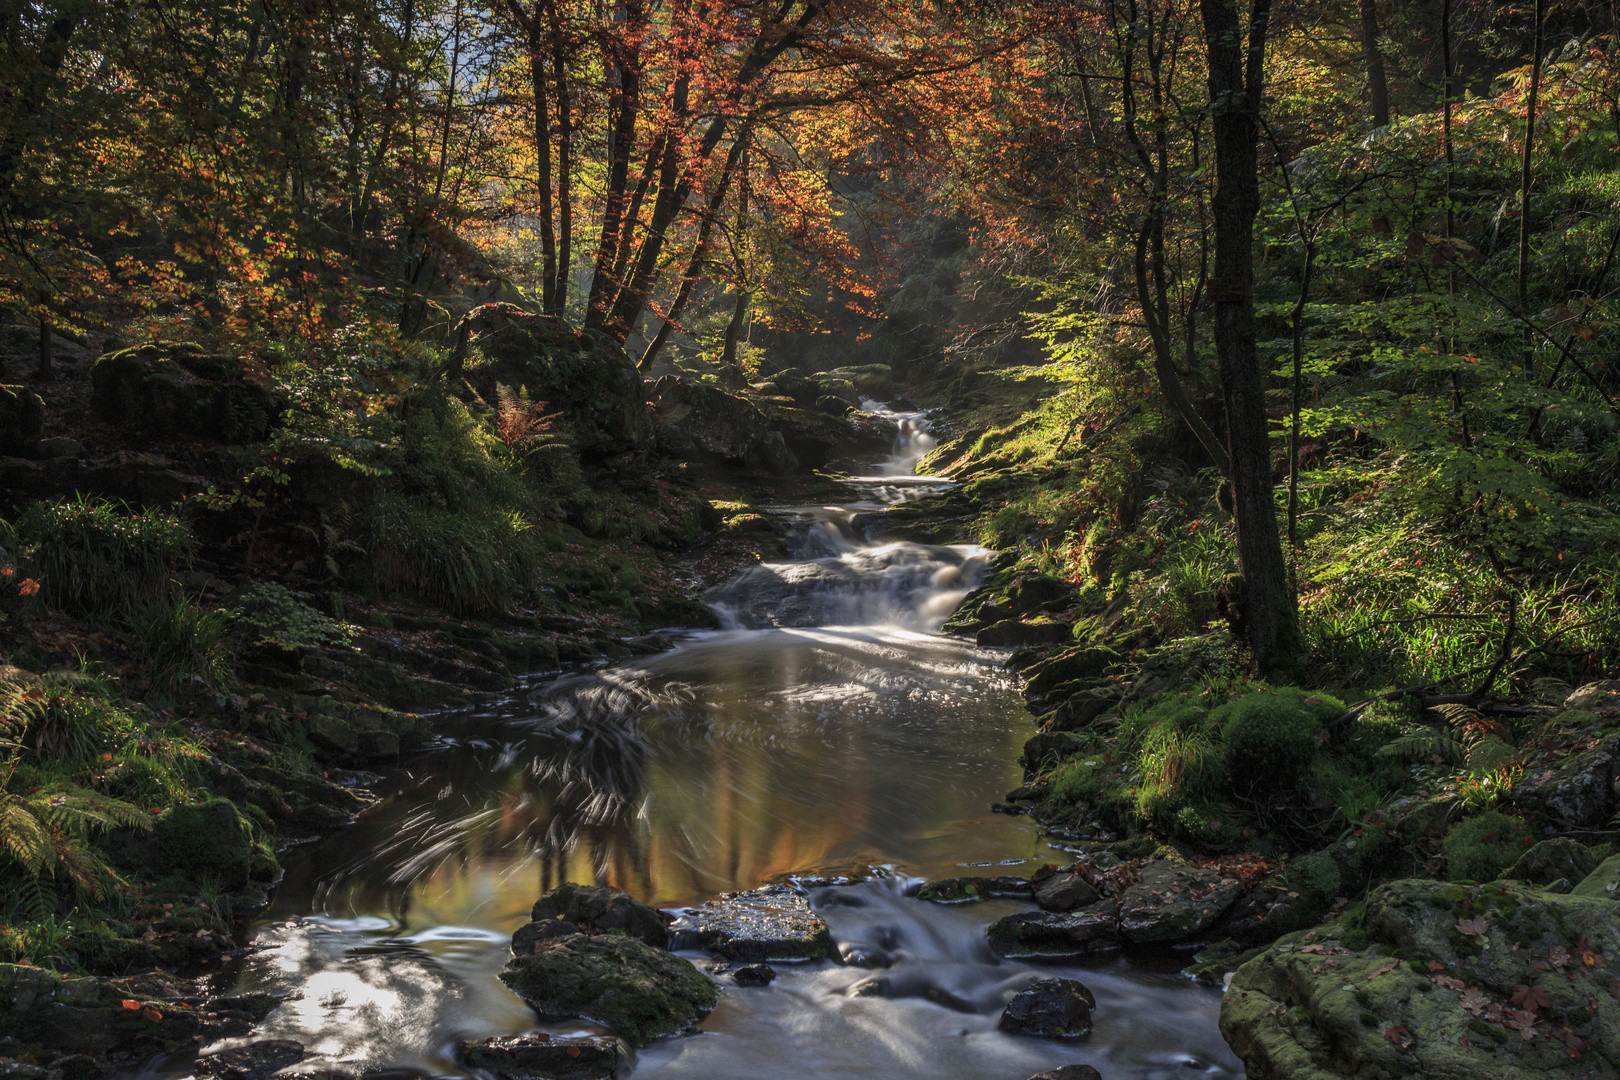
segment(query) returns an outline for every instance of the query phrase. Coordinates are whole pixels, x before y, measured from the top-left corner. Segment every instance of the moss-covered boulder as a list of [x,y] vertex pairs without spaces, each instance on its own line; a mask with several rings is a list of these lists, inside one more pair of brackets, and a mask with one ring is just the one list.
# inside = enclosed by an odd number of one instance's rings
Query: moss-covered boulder
[[1138,882],[1126,889],[1120,901],[1118,914],[1120,934],[1128,941],[1141,944],[1178,942],[1194,937],[1216,923],[1242,894],[1242,884],[1236,879],[1224,877],[1216,870],[1184,865],[1161,859],[1144,864]]
[[91,369],[92,410],[100,421],[153,436],[182,434],[236,444],[263,441],[275,425],[284,404],[268,382],[235,357],[206,353],[196,346],[147,344],[110,352],[97,359]]
[[981,647],[1000,647],[1017,648],[1043,644],[1056,644],[1070,639],[1072,635],[1072,624],[1048,618],[1041,618],[1025,621],[1014,618],[993,623],[978,630],[974,642]]
[[1572,895],[1583,897],[1608,899],[1620,902],[1620,854],[1607,859],[1573,887]]
[[477,342],[482,362],[470,362],[464,374],[488,402],[496,401],[497,384],[527,388],[533,400],[545,402],[562,415],[574,447],[599,458],[645,448],[654,433],[641,374],[621,346],[599,332],[577,330],[560,319],[531,313],[513,304],[493,303],[479,306],[467,315],[462,325]]
[[1531,884],[1546,885],[1562,880],[1572,885],[1582,881],[1598,868],[1598,860],[1586,846],[1566,837],[1558,837],[1533,844],[1501,877],[1506,880],[1524,881]]
[[827,957],[833,948],[828,925],[811,908],[803,892],[790,886],[777,884],[708,901],[688,911],[671,926],[672,940],[677,948],[704,948],[732,960],[750,963],[769,961],[815,961]]
[[1404,878],[1375,888],[1367,900],[1361,927],[1339,924],[1286,936],[1237,970],[1221,1007],[1220,1028],[1254,1080],[1383,1080],[1400,1077],[1464,1080],[1499,1077],[1539,1080],[1615,1077],[1620,1056],[1620,1001],[1610,989],[1620,977],[1620,907],[1608,900],[1552,893],[1512,882],[1472,886]]
[[664,451],[674,456],[687,459],[709,455],[739,461],[763,441],[769,425],[765,416],[745,398],[727,392],[719,387],[669,374],[657,380],[652,389],[653,400],[658,404],[659,429],[658,442]]
[[26,387],[0,384],[0,456],[25,456],[34,453],[43,434],[44,407],[42,399]]
[[251,825],[228,798],[214,798],[204,802],[172,806],[154,820],[154,837],[166,871],[184,873],[194,878],[213,876],[228,889],[246,884],[255,866],[257,852]]
[[620,1058],[617,1039],[599,1037],[559,1038],[542,1033],[458,1043],[457,1060],[481,1073],[491,1074],[503,1080],[530,1080],[535,1077],[550,1080],[605,1080],[613,1075]]
[[719,998],[720,988],[688,961],[624,935],[575,935],[544,941],[533,952],[513,959],[500,974],[501,980],[545,1019],[584,1019],[604,1024],[636,1047],[645,1046],[654,1039],[686,1031],[713,1008]]
[[542,896],[533,907],[530,918],[535,922],[559,921],[591,929],[599,933],[617,933],[636,938],[652,946],[662,948],[668,945],[670,916],[660,910],[635,900],[622,890],[604,886],[584,886],[566,882]]

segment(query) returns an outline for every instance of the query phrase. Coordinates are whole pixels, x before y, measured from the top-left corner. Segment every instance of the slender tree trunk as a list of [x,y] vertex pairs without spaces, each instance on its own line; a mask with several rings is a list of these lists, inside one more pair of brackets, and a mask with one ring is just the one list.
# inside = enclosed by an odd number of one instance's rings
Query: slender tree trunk
[[552,56],[558,114],[558,164],[557,193],[559,234],[553,285],[553,296],[548,313],[561,317],[566,310],[572,266],[573,207],[572,194],[573,156],[573,127],[567,67],[568,52],[564,38],[557,0],[548,0],[547,7],[552,44]]
[[1200,0],[1208,57],[1208,77],[1218,185],[1211,206],[1215,230],[1215,277],[1211,284],[1216,349],[1226,409],[1233,509],[1237,532],[1239,568],[1243,579],[1241,615],[1256,666],[1262,670],[1291,666],[1299,649],[1298,628],[1278,533],[1264,375],[1258,353],[1253,304],[1253,223],[1259,207],[1258,138],[1270,0],[1252,0],[1246,43],[1235,0]]
[[1378,45],[1379,31],[1376,6],[1376,0],[1359,0],[1359,9],[1363,50],[1367,67],[1373,123],[1374,128],[1385,127],[1390,123],[1389,96],[1384,62]]
[[[38,363],[34,377],[41,381],[50,379],[54,376],[53,363],[53,324],[48,314],[42,310],[39,320],[40,340],[38,350]],[[48,294],[41,293],[41,304],[45,303],[48,298]]]
[[[1518,300],[1521,313],[1528,314],[1528,295],[1530,254],[1530,192],[1532,181],[1532,159],[1542,57],[1545,10],[1545,0],[1536,0],[1534,8],[1535,27],[1533,60],[1528,94],[1525,132],[1521,168],[1520,215],[1518,245]],[[1533,368],[1533,341],[1531,331],[1527,325],[1524,334],[1524,363],[1527,370]]]

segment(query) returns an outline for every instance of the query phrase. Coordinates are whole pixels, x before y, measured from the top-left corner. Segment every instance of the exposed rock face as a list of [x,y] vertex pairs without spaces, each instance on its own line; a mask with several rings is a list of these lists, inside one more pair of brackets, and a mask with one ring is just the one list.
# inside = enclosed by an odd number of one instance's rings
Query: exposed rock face
[[1539,842],[1532,847],[1501,877],[1505,880],[1525,881],[1532,884],[1547,885],[1562,879],[1572,884],[1582,881],[1597,868],[1597,860],[1586,846],[1567,838],[1560,837]]
[[1069,957],[1116,948],[1119,942],[1114,900],[1107,899],[1067,912],[1032,911],[1008,916],[994,923],[988,930],[989,943],[995,952],[1005,957],[1037,957],[1054,958]]
[[1073,872],[1055,874],[1038,883],[1035,888],[1034,895],[1036,901],[1044,910],[1062,912],[1094,903],[1100,898],[1097,890],[1080,874]]
[[917,893],[918,899],[936,903],[957,903],[970,902],[995,897],[1028,898],[1034,894],[1034,888],[1028,879],[1012,876],[993,876],[989,877],[969,877],[942,879],[925,883]]
[[39,396],[23,386],[0,385],[0,456],[31,455],[37,448],[43,432],[44,406]]
[[1214,924],[1240,896],[1243,888],[1237,880],[1223,877],[1214,870],[1178,865],[1166,860],[1157,860],[1143,865],[1139,882],[1125,890],[1119,909],[1119,931],[1126,940],[1135,943],[1163,943],[1184,940],[1196,935]]
[[1091,1015],[1095,1000],[1089,989],[1075,979],[1040,979],[1014,996],[1005,1008],[999,1024],[1001,1030],[1011,1033],[1053,1038],[1077,1038],[1089,1032],[1092,1026]]
[[603,1080],[612,1076],[619,1059],[618,1043],[615,1039],[598,1037],[560,1038],[541,1033],[527,1035],[478,1041],[464,1041],[458,1044],[457,1059],[468,1067],[493,1074],[503,1080]]
[[512,304],[493,303],[480,306],[467,315],[464,323],[489,362],[466,373],[485,399],[493,402],[497,383],[527,388],[533,400],[544,401],[563,414],[575,446],[590,455],[610,456],[646,447],[653,431],[641,374],[621,346],[599,332],[577,330],[556,318],[532,314]]
[[[1057,578],[1042,574],[1024,574],[1000,584],[987,584],[968,596],[945,626],[947,633],[979,634],[1005,622],[1019,623],[1037,612],[1061,610],[1071,605],[1075,594],[1073,586]],[[1005,644],[1040,644],[1068,640],[1066,635]],[[978,639],[978,644],[1002,644]],[[1004,632],[998,630],[994,636],[1001,636]]]
[[727,958],[751,963],[767,961],[811,961],[826,958],[833,948],[827,924],[811,908],[803,893],[790,886],[778,884],[726,896],[691,909],[671,926],[673,948],[705,948]]
[[1468,886],[1405,878],[1378,886],[1367,899],[1364,921],[1368,946],[1351,951],[1339,926],[1288,935],[1237,970],[1222,1004],[1220,1028],[1255,1080],[1414,1077],[1455,1080],[1613,1077],[1620,1052],[1620,1002],[1609,990],[1620,972],[1620,905],[1602,899],[1555,894],[1513,883]]
[[[654,947],[663,948],[669,944],[668,926],[673,918],[660,910],[635,900],[622,890],[601,886],[582,886],[572,883],[566,883],[541,896],[532,909],[531,922],[514,934],[513,952],[520,955],[532,950],[532,942],[573,932],[574,928],[582,926],[603,933],[618,932],[638,939]],[[518,948],[520,936],[531,943],[529,949]]]
[[185,434],[240,445],[265,439],[284,405],[265,380],[248,373],[241,361],[233,357],[203,353],[198,347],[183,344],[162,346],[149,344],[110,352],[97,359],[91,369],[92,407],[98,420],[153,435]]
[[1605,899],[1620,901],[1620,856],[1612,856],[1597,867],[1571,890],[1571,894],[1575,896]]
[[[149,1054],[244,1035],[280,1001],[266,995],[213,999],[183,1009],[170,1002],[180,992],[157,975],[120,979],[64,978],[38,968],[0,963],[0,1038],[15,1038],[21,1045],[46,1053],[102,1054],[115,1051]],[[125,1007],[125,1001],[135,1002],[136,1008]]]
[[1620,736],[1610,736],[1593,749],[1573,755],[1558,762],[1531,769],[1514,788],[1515,801],[1528,812],[1562,829],[1578,829],[1601,825],[1613,815],[1616,803],[1616,782],[1620,767]]
[[777,976],[775,971],[769,964],[758,964],[741,967],[732,973],[733,980],[740,986],[756,987],[768,985]]
[[686,960],[617,933],[591,936],[576,934],[540,942],[533,952],[514,958],[500,974],[500,979],[545,1019],[588,1019],[606,1025],[635,1046],[643,1046],[655,1039],[687,1030],[715,1006],[720,988]]
[[746,399],[726,392],[718,387],[669,375],[657,380],[652,389],[653,398],[658,406],[660,447],[674,456],[688,458],[705,453],[728,459],[739,460],[760,444],[766,435],[768,427],[766,417]]
[[975,640],[976,645],[987,647],[1021,647],[1045,644],[1054,644],[1069,640],[1072,634],[1072,624],[1044,619],[1027,622],[1016,619],[1006,619],[978,629]]
[[1095,1067],[1083,1064],[1069,1064],[1033,1075],[1028,1080],[1102,1080],[1101,1075]]
[[225,1080],[257,1080],[302,1061],[306,1055],[302,1044],[289,1040],[262,1040],[238,1047],[203,1056],[197,1060],[197,1073]]
[[1598,712],[1605,712],[1612,709],[1620,709],[1620,680],[1602,680],[1588,683],[1578,688],[1567,697],[1564,703],[1564,709]]

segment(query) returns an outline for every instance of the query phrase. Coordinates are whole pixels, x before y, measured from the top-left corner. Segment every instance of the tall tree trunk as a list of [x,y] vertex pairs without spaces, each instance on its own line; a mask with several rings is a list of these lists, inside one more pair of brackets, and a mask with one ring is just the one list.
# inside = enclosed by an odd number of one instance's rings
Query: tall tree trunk
[[[1531,76],[1527,102],[1525,132],[1521,167],[1520,216],[1518,242],[1517,286],[1520,314],[1528,314],[1528,300],[1530,236],[1530,216],[1529,205],[1532,180],[1532,157],[1537,110],[1543,43],[1543,27],[1545,15],[1545,0],[1536,0],[1534,8],[1535,29]],[[1533,342],[1531,329],[1527,326],[1524,332],[1524,364],[1528,370],[1533,366]]]
[[1232,499],[1242,580],[1241,617],[1256,667],[1263,671],[1293,664],[1299,647],[1297,620],[1289,592],[1285,561],[1279,540],[1263,370],[1257,350],[1253,295],[1253,223],[1259,207],[1258,142],[1270,0],[1252,0],[1246,42],[1235,0],[1200,0],[1208,58],[1208,76],[1217,183],[1211,207],[1215,230],[1215,275],[1209,295],[1214,305],[1214,336],[1226,410]]
[[572,194],[573,154],[573,127],[567,67],[567,51],[557,0],[548,0],[547,7],[552,44],[552,56],[558,114],[558,167],[557,188],[558,216],[558,240],[552,302],[548,313],[561,317],[566,309],[572,266],[573,207]]
[[1389,126],[1390,120],[1388,89],[1384,63],[1378,44],[1379,30],[1375,0],[1359,0],[1359,9],[1363,50],[1367,68],[1374,128]]

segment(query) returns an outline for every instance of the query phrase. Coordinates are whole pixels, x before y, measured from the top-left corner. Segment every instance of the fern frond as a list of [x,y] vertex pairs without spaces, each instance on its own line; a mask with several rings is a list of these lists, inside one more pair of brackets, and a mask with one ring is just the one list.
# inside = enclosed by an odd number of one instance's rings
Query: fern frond
[[1390,757],[1408,760],[1433,756],[1437,756],[1452,764],[1461,764],[1465,758],[1467,749],[1462,740],[1446,732],[1414,732],[1399,737],[1386,744],[1375,752],[1375,756]]
[[14,796],[0,796],[0,850],[20,865],[31,876],[38,876],[52,850],[50,837],[41,822]]

